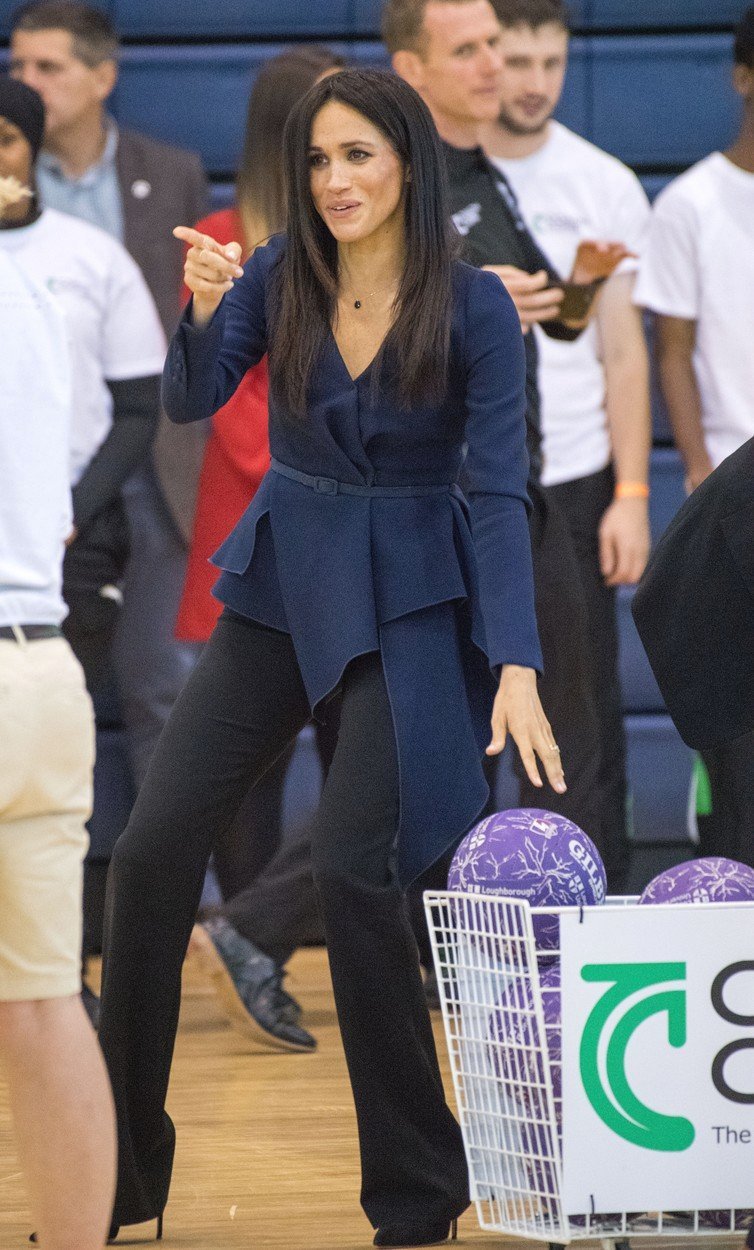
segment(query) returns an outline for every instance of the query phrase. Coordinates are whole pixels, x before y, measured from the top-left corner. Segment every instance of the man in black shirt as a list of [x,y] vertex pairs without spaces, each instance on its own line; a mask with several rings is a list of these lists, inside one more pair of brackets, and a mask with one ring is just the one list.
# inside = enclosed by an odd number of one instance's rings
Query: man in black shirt
[[557,320],[562,297],[557,275],[526,229],[510,186],[486,159],[477,139],[482,124],[497,117],[502,70],[499,24],[488,0],[387,0],[383,16],[383,34],[396,71],[417,89],[430,108],[446,150],[454,223],[463,239],[465,259],[497,273],[514,299],[526,338],[528,439],[531,463],[529,490],[533,505],[531,525],[539,628],[545,663],[540,695],[561,749],[568,790],[561,797],[546,782],[539,790],[519,771],[521,805],[543,807],[569,816],[601,845],[596,792],[599,743],[594,700],[589,675],[586,612],[577,560],[565,522],[540,488],[541,446],[536,342],[529,328],[538,321],[549,335],[562,339],[576,338],[581,330]]

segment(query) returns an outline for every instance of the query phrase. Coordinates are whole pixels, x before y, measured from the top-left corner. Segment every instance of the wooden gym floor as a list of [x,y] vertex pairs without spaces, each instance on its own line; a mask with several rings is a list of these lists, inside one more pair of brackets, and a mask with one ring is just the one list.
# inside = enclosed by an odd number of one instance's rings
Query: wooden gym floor
[[[256,1047],[229,1026],[205,975],[190,956],[185,966],[182,1014],[168,1106],[177,1125],[178,1143],[171,1198],[165,1216],[164,1250],[366,1250],[373,1234],[360,1208],[356,1128],[324,951],[309,948],[298,953],[291,964],[290,988],[304,1006],[306,1026],[319,1038],[315,1055],[278,1053]],[[12,1143],[5,1091],[0,1083],[0,1247],[25,1247],[31,1226]],[[506,1238],[480,1232],[472,1208],[459,1225],[459,1247],[514,1246]],[[154,1236],[154,1224],[125,1229],[117,1244],[142,1245]],[[441,1020],[436,1016],[436,1031],[447,1078]],[[702,1247],[702,1241],[673,1241],[674,1247]],[[743,1241],[707,1241],[723,1250]],[[634,1242],[634,1246],[659,1246],[657,1242]]]

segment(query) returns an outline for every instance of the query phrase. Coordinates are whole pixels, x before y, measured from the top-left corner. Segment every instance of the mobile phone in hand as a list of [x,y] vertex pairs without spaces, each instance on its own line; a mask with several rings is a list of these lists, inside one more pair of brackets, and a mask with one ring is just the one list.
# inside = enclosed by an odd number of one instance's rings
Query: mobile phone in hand
[[623,243],[591,240],[584,240],[579,244],[569,282],[581,285],[607,279],[624,259],[636,256]]

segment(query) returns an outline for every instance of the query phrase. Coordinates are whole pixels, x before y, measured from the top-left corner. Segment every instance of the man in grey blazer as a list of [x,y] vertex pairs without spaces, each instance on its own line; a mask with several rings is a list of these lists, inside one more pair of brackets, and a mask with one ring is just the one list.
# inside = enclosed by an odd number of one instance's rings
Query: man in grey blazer
[[[194,222],[206,212],[207,188],[199,157],[119,127],[105,109],[117,80],[118,38],[108,18],[101,11],[70,0],[35,0],[15,11],[11,40],[11,73],[39,91],[48,110],[45,143],[38,170],[39,191],[44,204],[90,221],[120,238],[143,271],[169,337],[179,317],[183,251],[170,232],[177,222]],[[133,552],[125,583],[124,606],[115,650],[135,781],[140,784],[159,732],[194,660],[192,649],[173,640],[174,621],[182,586],[205,435],[201,428],[188,437],[161,418],[150,464],[135,474],[125,489]]]

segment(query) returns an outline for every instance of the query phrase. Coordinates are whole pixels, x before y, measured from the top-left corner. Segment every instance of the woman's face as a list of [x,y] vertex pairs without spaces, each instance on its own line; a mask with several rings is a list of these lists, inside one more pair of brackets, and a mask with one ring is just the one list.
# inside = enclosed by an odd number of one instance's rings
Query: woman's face
[[359,243],[385,226],[403,228],[405,172],[402,162],[384,134],[357,111],[337,101],[330,101],[319,110],[313,121],[309,151],[311,193],[317,210],[338,243]]
[[23,186],[29,186],[32,175],[32,152],[30,144],[19,127],[4,117],[0,115],[0,177],[15,177]]

